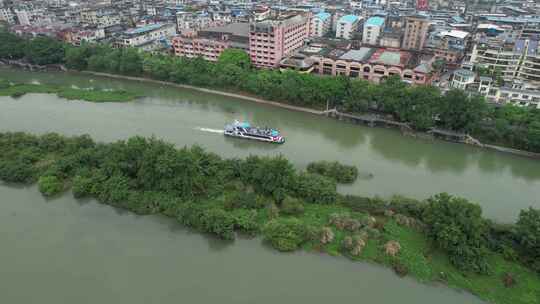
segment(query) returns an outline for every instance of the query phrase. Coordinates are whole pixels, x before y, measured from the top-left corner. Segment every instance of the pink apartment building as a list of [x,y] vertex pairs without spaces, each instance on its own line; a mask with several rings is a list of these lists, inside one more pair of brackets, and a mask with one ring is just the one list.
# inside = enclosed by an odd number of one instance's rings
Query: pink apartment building
[[302,47],[305,39],[309,37],[310,19],[310,15],[289,15],[270,20],[266,20],[250,24],[249,41],[249,51],[252,63],[256,66],[270,68],[278,67],[281,59],[296,50]]

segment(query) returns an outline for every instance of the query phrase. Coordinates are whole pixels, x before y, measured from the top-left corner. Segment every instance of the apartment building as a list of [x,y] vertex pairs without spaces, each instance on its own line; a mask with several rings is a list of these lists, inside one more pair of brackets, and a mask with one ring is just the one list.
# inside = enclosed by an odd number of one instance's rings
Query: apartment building
[[278,67],[281,59],[285,56],[293,52],[304,45],[304,40],[309,36],[310,19],[310,15],[288,15],[272,19],[256,22],[250,24],[249,41],[249,48],[251,60],[254,65],[258,67],[264,67],[269,68]]
[[523,60],[520,67],[518,74],[518,79],[530,82],[536,83],[540,83],[540,61],[539,40],[518,40],[517,47],[523,46],[524,51],[523,54]]
[[378,45],[380,36],[384,29],[385,23],[385,19],[379,16],[375,16],[369,18],[364,24],[362,40],[363,44],[374,45]]
[[222,52],[226,49],[231,48],[241,49],[249,52],[249,23],[234,23],[225,26],[210,28],[197,32],[186,33],[176,37],[172,41],[174,51],[176,56],[192,58],[201,57],[209,61],[217,61]]
[[330,30],[332,25],[331,22],[331,15],[328,13],[322,12],[313,16],[311,20],[311,25],[310,36],[317,37],[322,37],[326,35]]
[[115,9],[111,8],[103,8],[101,9],[95,9],[85,10],[80,12],[80,18],[81,22],[90,25],[101,27],[107,27],[115,25],[121,24],[121,19],[118,13]]
[[360,22],[360,18],[359,16],[351,15],[345,15],[340,18],[337,23],[336,32],[336,38],[348,39],[352,38],[354,33],[358,30],[358,27]]
[[406,17],[405,27],[405,31],[402,44],[402,48],[408,50],[421,50],[424,48],[430,24],[430,21],[427,16],[421,15],[412,16]]
[[0,21],[4,21],[8,23],[9,24],[15,24],[15,15],[11,8],[7,8],[0,8]]
[[505,80],[513,80],[517,75],[520,59],[521,59],[523,50],[516,48],[515,42],[502,39],[482,39],[480,42],[474,45],[470,57],[470,62],[474,65],[480,65],[487,68],[500,71]]

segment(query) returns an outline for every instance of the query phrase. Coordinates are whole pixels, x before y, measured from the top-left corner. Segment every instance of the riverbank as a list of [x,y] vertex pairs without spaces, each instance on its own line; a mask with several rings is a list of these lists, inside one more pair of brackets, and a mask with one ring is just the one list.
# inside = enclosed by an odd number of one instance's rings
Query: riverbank
[[0,79],[0,96],[10,96],[14,98],[17,98],[30,93],[55,94],[59,97],[70,100],[80,100],[92,102],[128,102],[140,97],[142,95],[122,90],[108,90],[86,89],[71,88],[41,84],[33,84],[11,83],[9,81]]
[[411,275],[423,283],[440,282],[455,288],[467,290],[492,303],[535,303],[540,291],[540,280],[536,274],[517,262],[504,258],[502,254],[491,250],[485,258],[491,269],[487,275],[456,268],[445,251],[438,248],[426,235],[427,225],[418,219],[426,205],[398,196],[389,201],[356,197],[344,197],[337,194],[335,184],[323,178],[296,171],[288,161],[282,158],[250,157],[245,160],[226,160],[196,147],[177,150],[171,145],[155,139],[134,138],[109,144],[96,144],[87,136],[67,138],[53,134],[40,136],[18,133],[0,133],[0,178],[8,182],[31,183],[37,181],[41,192],[48,197],[65,191],[71,186],[75,197],[92,197],[104,204],[142,214],[161,214],[175,218],[184,225],[226,239],[234,239],[236,232],[262,236],[277,249],[283,251],[303,250],[347,257],[354,261],[367,261],[391,267],[400,275]]
[[188,85],[180,84],[141,77],[127,76],[107,73],[88,71],[81,71],[81,73],[103,77],[126,80],[137,81],[157,84],[192,90],[200,92],[235,98],[246,100],[262,104],[269,105],[286,109],[296,111],[318,115],[323,115],[325,111],[321,111],[304,107],[295,106],[283,103],[263,99],[243,94],[234,93],[204,88]]
[[479,141],[466,134],[434,129],[427,132],[419,132],[415,131],[405,123],[398,122],[379,117],[378,115],[364,115],[364,116],[341,113],[334,109],[325,111],[291,105],[281,102],[272,101],[243,94],[229,92],[164,81],[141,77],[127,76],[107,73],[88,71],[81,71],[81,73],[103,77],[118,79],[151,83],[192,90],[200,92],[241,99],[258,103],[300,112],[329,117],[340,120],[346,120],[355,123],[360,123],[372,127],[379,126],[399,129],[403,135],[432,140],[438,139],[456,143],[470,145],[498,152],[516,155],[529,158],[540,159],[540,153],[531,152],[508,147],[486,144]]

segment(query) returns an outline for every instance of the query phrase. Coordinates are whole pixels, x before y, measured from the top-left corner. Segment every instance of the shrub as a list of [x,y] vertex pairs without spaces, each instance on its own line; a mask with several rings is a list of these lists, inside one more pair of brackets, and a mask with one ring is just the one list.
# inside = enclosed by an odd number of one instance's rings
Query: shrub
[[395,258],[392,262],[392,268],[397,275],[401,277],[402,277],[406,276],[409,272],[409,271],[408,267]]
[[234,228],[238,230],[252,235],[256,233],[259,229],[259,225],[256,218],[258,213],[254,210],[242,210],[242,212],[234,215],[235,223]]
[[21,183],[28,183],[34,181],[35,170],[32,163],[21,157],[19,157],[13,160],[8,159],[4,160],[0,160],[0,179],[6,182]]
[[300,215],[304,213],[304,207],[301,201],[295,198],[290,197],[286,197],[283,201],[281,205],[281,211],[283,214],[296,216]]
[[458,269],[483,273],[489,273],[488,264],[486,258],[487,253],[485,237],[487,230],[487,226],[481,215],[482,211],[480,206],[471,203],[465,199],[454,197],[444,193],[428,198],[428,204],[423,213],[423,217],[428,229],[428,235],[434,240],[437,245],[448,253],[451,261]]
[[235,219],[231,214],[222,209],[214,208],[210,207],[206,204],[189,202],[182,205],[178,208],[177,215],[178,220],[185,225],[201,231],[211,233],[223,239],[232,240],[236,237],[234,236]]
[[308,230],[304,223],[295,218],[280,218],[278,219],[272,220],[266,224],[263,230],[263,234],[265,239],[270,242],[273,247],[280,251],[293,251],[299,248],[308,238]]
[[525,252],[524,252],[528,259],[534,260],[538,260],[540,257],[540,210],[531,208],[527,210],[522,210],[520,213],[519,218],[517,222],[517,236]]
[[227,240],[233,240],[235,237],[234,230],[235,222],[235,218],[224,210],[215,208],[205,209],[202,214],[201,221],[203,231],[211,233],[217,235],[219,238]]
[[48,176],[43,176],[39,178],[38,182],[38,186],[39,190],[43,195],[48,196],[52,196],[57,194],[63,191],[64,187],[64,182],[57,177],[52,175],[46,175]]
[[330,179],[320,175],[307,173],[302,173],[297,176],[296,183],[296,196],[302,198],[307,202],[310,203],[331,204],[335,202],[337,197],[336,183]]
[[357,179],[358,175],[358,169],[354,166],[343,165],[338,162],[320,161],[308,163],[307,172],[314,174],[318,174],[326,177],[334,179],[337,183],[353,183]]
[[353,195],[346,195],[339,197],[341,203],[345,206],[355,211],[368,212],[374,214],[383,214],[388,208],[388,203],[380,197],[374,197],[372,198]]
[[258,196],[251,192],[241,191],[243,192],[236,192],[230,197],[225,201],[225,209],[228,210],[243,208],[244,209],[259,209],[264,207],[264,203]]
[[503,276],[503,283],[506,288],[508,288],[513,287],[516,283],[514,276],[509,273],[504,273]]
[[409,198],[399,195],[393,195],[390,200],[387,207],[391,209],[397,213],[400,213],[417,219],[421,219],[426,204],[422,202],[415,199]]
[[92,178],[85,176],[78,175],[73,179],[72,190],[73,194],[75,198],[79,198],[88,197],[94,194],[93,187],[93,182]]

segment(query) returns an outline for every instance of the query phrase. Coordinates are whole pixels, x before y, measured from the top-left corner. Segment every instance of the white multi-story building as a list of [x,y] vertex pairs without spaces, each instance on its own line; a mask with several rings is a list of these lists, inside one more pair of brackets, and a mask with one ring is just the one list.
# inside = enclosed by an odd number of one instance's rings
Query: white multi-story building
[[14,24],[15,22],[15,15],[11,9],[9,8],[0,8],[0,21],[4,21],[10,24]]
[[380,36],[384,28],[385,22],[384,18],[377,16],[375,16],[370,18],[365,22],[363,31],[362,42],[365,44],[373,45],[377,45],[379,41]]
[[161,40],[168,40],[173,37],[176,33],[176,28],[174,24],[153,24],[145,26],[136,28],[126,31],[120,39],[117,44],[122,47],[135,47],[143,49],[152,49],[150,45]]
[[102,9],[96,10],[85,10],[80,13],[81,22],[84,23],[101,27],[107,27],[119,24],[121,23],[121,19],[117,11],[113,9]]
[[454,72],[452,82],[450,83],[450,87],[463,90],[467,89],[467,87],[475,83],[476,75],[475,73],[469,70],[463,69],[459,69]]
[[322,37],[327,34],[331,27],[331,15],[328,13],[322,12],[313,16],[312,20],[311,18],[311,23],[310,36],[318,37]]
[[358,30],[358,26],[361,18],[355,15],[345,15],[340,18],[337,23],[336,32],[336,38],[350,39],[352,38],[354,33]]
[[482,41],[474,46],[470,58],[470,62],[475,65],[479,65],[501,73],[504,81],[511,81],[516,79],[540,84],[540,46],[539,41],[530,39],[519,39],[514,41]]

